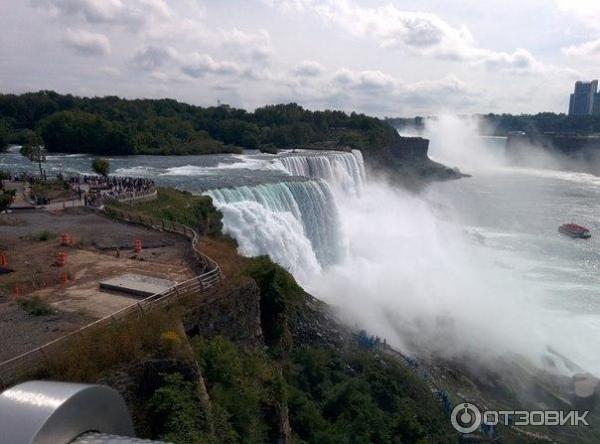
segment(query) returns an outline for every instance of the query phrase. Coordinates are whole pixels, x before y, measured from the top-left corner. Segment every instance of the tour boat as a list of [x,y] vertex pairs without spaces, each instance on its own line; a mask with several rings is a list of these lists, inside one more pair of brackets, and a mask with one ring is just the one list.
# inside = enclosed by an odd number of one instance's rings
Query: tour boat
[[564,224],[559,227],[558,231],[562,234],[569,236],[573,238],[590,238],[591,236],[589,229],[579,225],[572,223],[567,223],[569,224]]

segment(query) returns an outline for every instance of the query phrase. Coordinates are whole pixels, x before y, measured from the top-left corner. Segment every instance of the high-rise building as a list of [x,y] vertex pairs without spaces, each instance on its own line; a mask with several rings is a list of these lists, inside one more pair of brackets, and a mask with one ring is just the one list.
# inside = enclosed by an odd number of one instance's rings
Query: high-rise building
[[569,115],[577,116],[578,115],[592,115],[596,111],[600,111],[598,104],[594,107],[594,103],[597,99],[600,103],[600,98],[598,92],[598,80],[594,80],[589,82],[577,81],[575,85],[574,93],[570,95],[569,111]]

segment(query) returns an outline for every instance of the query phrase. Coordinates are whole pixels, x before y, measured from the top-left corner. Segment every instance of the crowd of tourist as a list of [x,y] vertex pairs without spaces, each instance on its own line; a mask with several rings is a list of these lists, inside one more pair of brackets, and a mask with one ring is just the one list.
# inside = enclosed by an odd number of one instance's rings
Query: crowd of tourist
[[71,190],[84,200],[86,205],[98,206],[104,199],[124,199],[136,197],[151,193],[155,188],[155,184],[153,180],[144,178],[124,177],[110,176],[111,177],[97,176],[74,176],[67,178],[60,178],[67,184]]
[[[107,199],[128,199],[146,195],[151,193],[155,188],[155,184],[153,180],[145,178],[126,177],[108,176],[110,177],[85,175],[73,176],[67,177],[59,173],[56,177],[58,182],[62,182],[72,198],[82,201],[85,206],[100,206]],[[33,189],[35,184],[46,182],[38,176],[31,175],[26,173],[14,174],[8,173],[8,180],[12,182],[23,182],[29,185],[30,189]],[[48,199],[42,196],[35,196],[31,195],[36,204],[45,204],[49,203]]]

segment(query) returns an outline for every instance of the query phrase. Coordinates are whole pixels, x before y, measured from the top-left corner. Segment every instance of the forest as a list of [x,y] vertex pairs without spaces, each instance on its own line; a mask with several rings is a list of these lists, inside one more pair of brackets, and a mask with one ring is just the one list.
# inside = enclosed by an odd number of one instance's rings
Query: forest
[[349,114],[339,111],[309,111],[294,103],[263,106],[251,112],[226,105],[203,107],[183,103],[170,99],[142,99],[128,100],[113,96],[88,98],[61,94],[51,91],[41,91],[33,93],[0,95],[0,148],[11,144],[23,144],[35,137],[41,137],[48,152],[84,153],[104,155],[153,154],[196,154],[238,152],[243,148],[274,152],[280,148],[340,146],[363,149],[387,146],[398,136],[389,124],[379,119],[356,113]]
[[[478,118],[482,134],[500,136],[505,136],[512,132],[525,132],[529,134],[556,133],[587,135],[600,133],[600,115],[580,116],[572,116],[557,113],[543,112],[544,113],[515,115],[511,114],[476,114],[472,117]],[[409,128],[419,130],[423,130],[427,119],[435,117],[419,117],[410,118],[389,118],[385,120],[396,128]]]

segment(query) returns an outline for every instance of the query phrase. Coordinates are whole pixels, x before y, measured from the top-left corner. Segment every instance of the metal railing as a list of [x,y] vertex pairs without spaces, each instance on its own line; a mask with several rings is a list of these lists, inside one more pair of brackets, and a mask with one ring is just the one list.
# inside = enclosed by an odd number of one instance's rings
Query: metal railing
[[199,275],[176,285],[160,293],[156,293],[114,313],[97,320],[77,330],[60,337],[39,347],[0,363],[0,389],[16,382],[23,375],[32,374],[50,362],[50,357],[57,351],[66,349],[71,341],[77,340],[81,335],[94,331],[103,329],[123,319],[135,316],[143,316],[145,312],[152,308],[167,306],[189,295],[205,293],[220,285],[223,277],[219,265],[213,260],[201,252],[199,247],[200,237],[195,230],[185,225],[178,223],[136,214],[111,207],[106,207],[105,211],[110,215],[128,222],[141,224],[153,228],[183,235],[190,239],[195,258],[201,263],[202,271]]
[[121,193],[115,198],[120,202],[124,203],[131,202],[141,202],[150,201],[156,199],[157,195],[157,189],[153,187],[150,191],[134,192],[129,192]]

